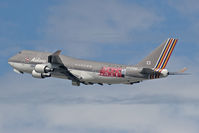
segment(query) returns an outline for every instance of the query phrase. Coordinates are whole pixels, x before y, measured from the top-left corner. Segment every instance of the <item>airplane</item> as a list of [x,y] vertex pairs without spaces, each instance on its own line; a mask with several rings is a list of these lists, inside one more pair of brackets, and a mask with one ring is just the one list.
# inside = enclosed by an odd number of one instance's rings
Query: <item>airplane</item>
[[135,83],[140,83],[141,81],[148,80],[163,78],[167,77],[169,75],[182,75],[186,69],[185,68],[178,72],[170,72],[165,68],[173,51],[178,39],[169,38],[165,41],[158,47],[142,60],[142,61],[135,65],[127,65],[115,64],[100,62],[90,61],[78,59],[67,56],[61,55],[61,50],[58,50],[54,53],[33,51],[27,50],[20,51],[19,53],[8,59],[8,63],[13,67],[14,72],[22,74],[27,73],[31,74],[35,78],[42,78],[40,79],[51,77],[67,79],[72,81],[72,85],[76,86],[80,86],[81,83],[87,85],[100,84],[98,85],[109,84],[107,85],[116,84],[127,84],[131,85]]

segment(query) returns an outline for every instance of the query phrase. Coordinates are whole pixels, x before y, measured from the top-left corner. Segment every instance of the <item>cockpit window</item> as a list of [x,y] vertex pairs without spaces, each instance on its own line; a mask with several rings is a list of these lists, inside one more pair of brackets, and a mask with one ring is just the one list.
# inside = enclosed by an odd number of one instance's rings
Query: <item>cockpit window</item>
[[23,53],[21,52],[21,51],[17,53],[19,54]]

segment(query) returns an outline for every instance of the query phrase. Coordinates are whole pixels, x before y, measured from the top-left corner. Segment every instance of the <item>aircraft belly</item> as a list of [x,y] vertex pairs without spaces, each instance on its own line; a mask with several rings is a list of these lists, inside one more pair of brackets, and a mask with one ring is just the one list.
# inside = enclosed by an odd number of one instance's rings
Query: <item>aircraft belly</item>
[[128,81],[124,78],[108,77],[104,77],[100,76],[98,78],[94,79],[94,82],[98,83],[102,83],[113,84],[118,84],[127,82]]
[[109,77],[97,76],[99,77],[95,79],[96,81],[100,83],[115,84],[129,83],[139,81],[142,79],[132,78],[127,78],[123,77],[125,78],[113,77]]
[[139,78],[138,80],[138,78],[126,77],[115,77],[101,76],[100,73],[85,71],[79,70],[75,70],[71,69],[70,72],[78,78],[81,80],[79,81],[90,83],[88,82],[93,83],[101,83],[112,84],[116,84],[129,83],[138,81],[143,80]]

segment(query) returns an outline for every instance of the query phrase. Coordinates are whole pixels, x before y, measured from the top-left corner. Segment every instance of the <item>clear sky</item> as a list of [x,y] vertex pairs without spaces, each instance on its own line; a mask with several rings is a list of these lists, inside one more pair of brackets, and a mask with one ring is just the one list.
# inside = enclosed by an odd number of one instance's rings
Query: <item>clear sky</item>
[[[0,74],[0,132],[7,133],[52,133],[57,132],[64,133],[68,132],[73,133],[108,133],[112,132],[119,133],[157,133],[180,132],[199,133],[199,77],[198,79],[199,72],[198,68],[199,62],[199,46],[198,42],[199,34],[199,1],[195,0],[163,0],[65,0],[34,0],[30,1],[24,0],[0,0],[0,65],[1,69]],[[136,64],[142,59],[151,51],[169,37],[179,38],[179,40],[168,64],[167,68],[171,71],[176,71],[184,67],[188,67],[188,72],[193,74],[189,76],[172,76],[165,79],[149,81],[131,86],[123,85],[87,86],[73,87],[70,81],[59,79],[48,79],[40,80],[32,78],[31,75],[19,75],[13,72],[11,67],[7,63],[8,58],[14,55],[19,51],[24,49],[54,52],[58,49],[62,49],[62,54],[84,59],[109,62],[121,64]]]

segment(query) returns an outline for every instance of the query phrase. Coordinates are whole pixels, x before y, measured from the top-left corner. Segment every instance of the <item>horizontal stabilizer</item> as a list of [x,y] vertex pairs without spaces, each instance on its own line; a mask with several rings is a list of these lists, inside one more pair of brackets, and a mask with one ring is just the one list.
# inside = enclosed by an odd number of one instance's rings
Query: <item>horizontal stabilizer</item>
[[183,69],[177,72],[169,72],[168,75],[191,75],[188,73],[184,73],[187,69],[188,68],[183,68]]

